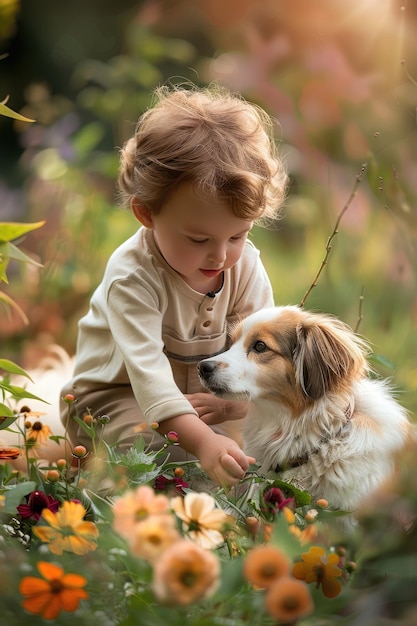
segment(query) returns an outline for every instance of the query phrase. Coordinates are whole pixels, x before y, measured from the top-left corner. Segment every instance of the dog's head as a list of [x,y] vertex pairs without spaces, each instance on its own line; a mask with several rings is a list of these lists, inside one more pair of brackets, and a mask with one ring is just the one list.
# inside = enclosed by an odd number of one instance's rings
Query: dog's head
[[199,375],[203,385],[217,395],[230,398],[253,400],[260,397],[273,399],[287,406],[294,412],[301,411],[307,404],[322,398],[325,394],[346,391],[355,379],[362,377],[368,369],[366,358],[367,346],[348,326],[336,318],[329,315],[308,312],[296,306],[266,308],[247,317],[235,329],[231,348],[218,356],[201,361],[198,367]]

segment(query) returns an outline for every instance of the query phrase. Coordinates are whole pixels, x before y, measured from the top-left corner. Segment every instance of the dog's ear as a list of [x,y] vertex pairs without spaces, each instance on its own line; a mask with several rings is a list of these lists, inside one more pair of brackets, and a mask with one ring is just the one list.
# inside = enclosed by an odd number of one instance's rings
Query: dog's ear
[[296,380],[305,394],[310,398],[316,400],[320,398],[329,391],[336,391],[351,380],[352,375],[363,371],[365,367],[365,360],[360,346],[361,340],[354,338],[353,332],[345,330],[342,323],[334,322],[330,323],[317,321],[306,324],[300,323],[296,327],[297,341],[293,356]]

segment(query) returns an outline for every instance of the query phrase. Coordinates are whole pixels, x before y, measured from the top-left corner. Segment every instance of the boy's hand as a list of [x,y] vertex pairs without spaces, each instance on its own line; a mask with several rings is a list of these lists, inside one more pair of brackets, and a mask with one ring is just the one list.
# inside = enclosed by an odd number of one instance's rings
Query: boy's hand
[[209,425],[214,425],[219,424],[225,421],[242,419],[246,415],[248,406],[247,402],[227,400],[217,397],[210,393],[199,392],[201,393],[187,394],[185,396],[189,401],[193,407],[198,413],[201,420]]
[[197,452],[202,468],[216,483],[223,487],[230,487],[236,484],[245,477],[246,472],[250,464],[255,462],[255,459],[247,456],[236,443],[231,439],[213,432],[209,439],[202,441]]

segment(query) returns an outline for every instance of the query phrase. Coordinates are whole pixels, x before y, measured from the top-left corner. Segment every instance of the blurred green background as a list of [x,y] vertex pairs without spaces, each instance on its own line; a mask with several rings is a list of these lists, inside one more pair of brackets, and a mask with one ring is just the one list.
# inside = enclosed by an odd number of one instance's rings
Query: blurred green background
[[78,320],[87,309],[88,299],[100,279],[109,253],[138,226],[129,213],[116,207],[115,192],[119,148],[132,133],[138,116],[150,103],[152,89],[160,83],[190,80],[202,85],[215,79],[264,107],[277,120],[276,135],[287,163],[291,183],[282,220],[268,230],[258,228],[252,233],[274,285],[277,304],[300,304],[326,253],[326,243],[365,163],[367,168],[342,219],[328,262],[304,306],[336,314],[368,338],[379,357],[375,363],[380,374],[392,377],[403,403],[413,412],[417,410],[417,300],[416,296],[417,182],[417,3],[411,0],[261,0],[73,0],[67,3],[48,0],[0,0],[0,100],[9,95],[8,106],[37,121],[31,125],[0,118],[0,221],[47,221],[45,226],[27,236],[20,247],[42,263],[44,268],[10,266],[8,291],[30,317],[26,327],[15,314],[1,310],[2,357],[12,358],[25,367],[35,367],[48,343],[58,343],[73,354]]

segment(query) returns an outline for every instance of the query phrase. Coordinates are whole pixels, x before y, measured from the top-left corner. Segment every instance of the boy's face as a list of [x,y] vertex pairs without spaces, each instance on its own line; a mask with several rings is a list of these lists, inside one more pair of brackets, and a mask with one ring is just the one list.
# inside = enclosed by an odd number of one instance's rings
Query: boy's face
[[148,220],[143,220],[139,214],[134,210],[136,217],[147,226],[153,229],[155,240],[161,253],[169,265],[180,274],[188,285],[198,292],[205,293],[218,289],[221,285],[223,271],[232,267],[241,256],[248,233],[254,222],[236,217],[225,200],[200,196],[190,184],[184,183],[171,194],[157,215],[148,215]]

